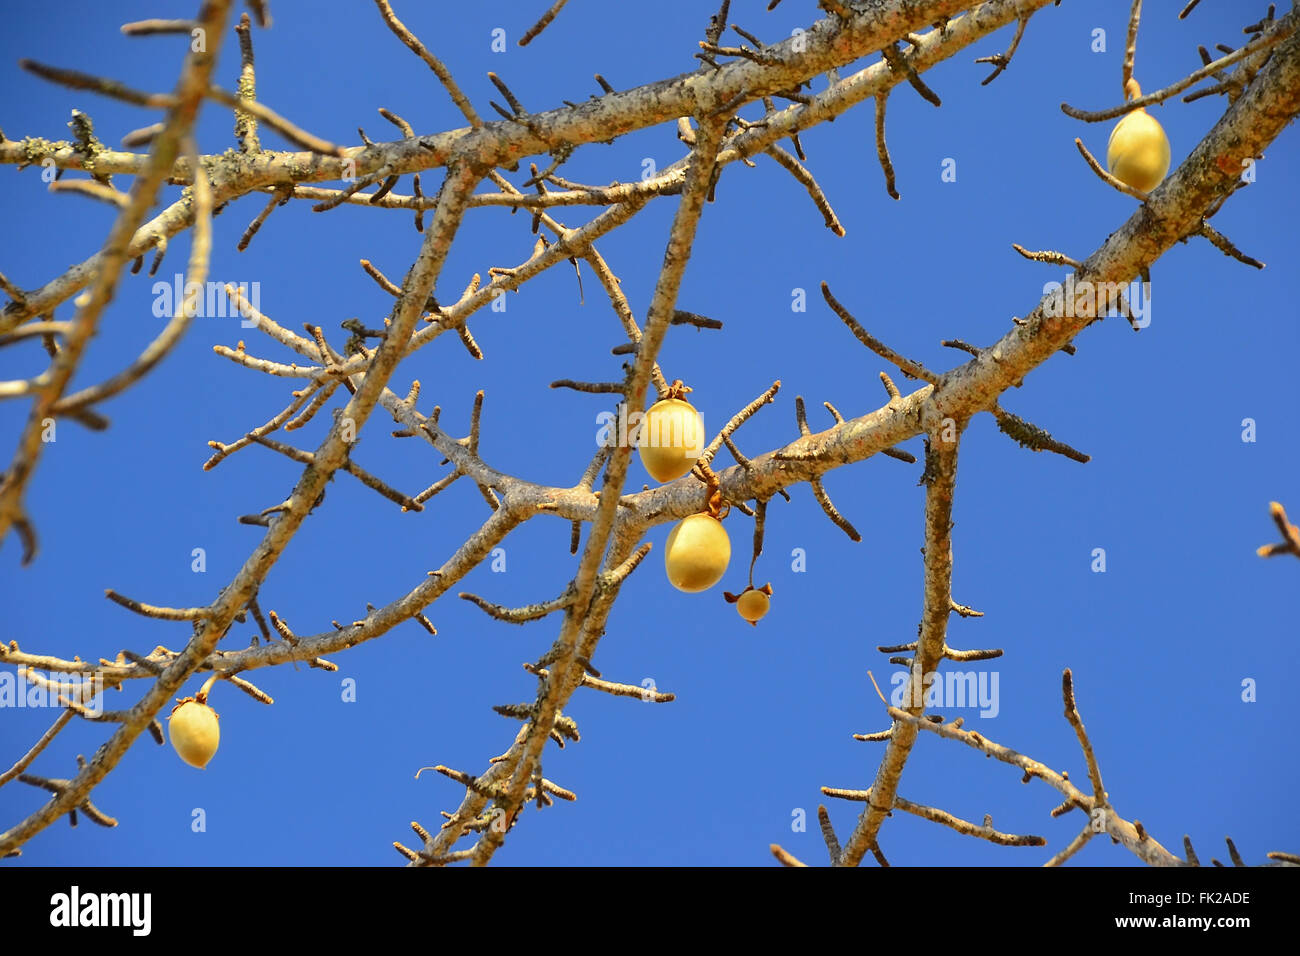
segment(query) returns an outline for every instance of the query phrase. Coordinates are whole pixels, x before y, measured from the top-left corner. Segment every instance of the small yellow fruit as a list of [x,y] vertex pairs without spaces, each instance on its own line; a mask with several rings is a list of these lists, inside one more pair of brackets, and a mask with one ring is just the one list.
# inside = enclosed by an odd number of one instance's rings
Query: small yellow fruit
[[751,582],[741,594],[734,594],[728,591],[723,592],[724,599],[729,603],[737,604],[737,610],[741,617],[753,626],[767,614],[770,608],[770,597],[773,590],[770,582],[756,589],[752,584],[752,565],[751,568]]
[[742,618],[754,625],[768,613],[770,602],[768,595],[759,589],[751,589],[742,593],[737,601],[737,609]]
[[686,517],[669,534],[665,549],[665,567],[670,583],[679,590],[689,593],[704,591],[716,584],[724,575],[729,563],[731,552],[729,537],[721,522],[707,513],[700,513]]
[[[1143,192],[1150,192],[1163,180],[1170,166],[1171,154],[1169,141],[1160,123],[1143,109],[1137,109],[1123,116],[1113,129],[1108,142],[1107,166],[1110,173],[1125,184]],[[1141,96],[1140,86],[1131,78],[1126,88],[1129,100]]]
[[646,471],[659,482],[673,481],[690,472],[704,447],[704,424],[701,414],[688,402],[679,398],[667,398],[652,405],[643,418],[637,438],[639,454]]
[[210,706],[192,699],[185,699],[175,707],[169,718],[169,733],[174,748],[183,761],[202,770],[217,751],[219,740],[218,715]]

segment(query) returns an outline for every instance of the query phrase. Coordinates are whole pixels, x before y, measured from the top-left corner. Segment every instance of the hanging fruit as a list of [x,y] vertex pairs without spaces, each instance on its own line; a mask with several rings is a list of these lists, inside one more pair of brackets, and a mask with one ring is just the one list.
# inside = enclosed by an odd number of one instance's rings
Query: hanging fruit
[[[1171,154],[1169,141],[1160,123],[1142,107],[1123,116],[1113,129],[1108,142],[1107,166],[1110,173],[1126,185],[1143,192],[1150,192],[1163,180],[1170,166]],[[1142,96],[1140,85],[1131,77],[1126,84],[1127,99],[1131,100]]]
[[724,575],[730,561],[731,549],[729,537],[720,520],[706,512],[685,517],[670,533],[666,544],[665,563],[669,581],[676,589],[689,593],[704,591],[718,583]]
[[637,446],[642,463],[648,473],[659,482],[673,481],[690,472],[703,450],[704,426],[702,416],[684,397],[691,389],[676,379],[662,399],[653,404],[643,417],[637,437]]
[[721,520],[730,508],[723,503],[718,477],[704,460],[696,463],[693,472],[708,487],[709,495],[706,511],[688,516],[680,521],[669,534],[665,549],[665,567],[669,581],[677,589],[690,594],[706,590],[720,581],[729,564],[731,553],[730,540]]
[[179,699],[169,718],[169,735],[174,748],[184,762],[199,769],[204,769],[217,750],[219,742],[219,716],[207,703],[208,694],[218,676],[213,674],[195,696]]
[[751,585],[738,595],[728,592],[724,592],[724,597],[727,602],[736,604],[739,615],[753,626],[767,614],[770,608],[770,596],[773,590],[769,582],[761,588],[755,588]]

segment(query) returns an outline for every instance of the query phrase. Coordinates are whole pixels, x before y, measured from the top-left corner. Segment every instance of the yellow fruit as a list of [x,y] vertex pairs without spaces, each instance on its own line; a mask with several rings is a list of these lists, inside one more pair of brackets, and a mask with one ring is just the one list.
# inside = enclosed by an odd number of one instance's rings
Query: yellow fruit
[[218,714],[205,703],[200,703],[192,699],[186,699],[175,707],[169,718],[169,732],[174,749],[187,764],[203,769],[217,751],[219,740]]
[[750,589],[741,594],[737,601],[737,608],[741,617],[752,624],[755,624],[767,614],[770,606],[769,596],[760,589]]
[[667,540],[665,551],[665,567],[670,583],[679,590],[689,593],[704,591],[716,584],[723,576],[728,566],[731,552],[729,537],[721,522],[706,512],[686,517],[674,527]]
[[751,583],[739,595],[724,591],[724,599],[729,603],[737,604],[737,610],[741,617],[753,626],[768,613],[770,606],[770,597],[772,593],[772,587],[770,583],[766,584],[759,589],[752,586],[752,566],[751,564]]
[[660,482],[672,481],[690,472],[704,447],[704,423],[701,415],[690,403],[678,398],[669,398],[657,402],[646,412],[636,439],[641,460],[648,473]]
[[[1125,184],[1143,192],[1149,192],[1157,187],[1169,170],[1171,159],[1170,144],[1161,124],[1141,107],[1125,115],[1115,126],[1108,141],[1107,166],[1110,173]],[[1142,95],[1136,80],[1130,79],[1127,89],[1130,100]]]

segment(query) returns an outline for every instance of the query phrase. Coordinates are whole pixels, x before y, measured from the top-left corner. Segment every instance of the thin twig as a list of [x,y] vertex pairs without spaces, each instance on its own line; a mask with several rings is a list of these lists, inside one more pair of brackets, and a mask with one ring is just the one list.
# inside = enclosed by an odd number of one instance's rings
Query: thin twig
[[556,0],[552,5],[543,15],[518,41],[519,46],[525,46],[545,29],[563,8],[568,0]]

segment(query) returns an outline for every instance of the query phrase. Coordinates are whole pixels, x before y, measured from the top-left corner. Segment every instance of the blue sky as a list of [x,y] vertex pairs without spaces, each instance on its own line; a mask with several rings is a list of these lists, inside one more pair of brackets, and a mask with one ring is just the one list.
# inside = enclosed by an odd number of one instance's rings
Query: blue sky
[[[1251,270],[1195,239],[1155,263],[1151,325],[1136,335],[1121,318],[1098,324],[1004,397],[1004,406],[1094,456],[1087,466],[1019,448],[978,415],[963,442],[954,514],[954,596],[987,616],[951,623],[952,646],[1005,648],[1006,656],[975,667],[998,675],[998,715],[948,708],[974,730],[1082,779],[1087,772],[1060,704],[1060,671],[1069,666],[1114,807],[1175,851],[1188,832],[1205,860],[1231,835],[1250,863],[1300,846],[1300,822],[1285,808],[1300,779],[1291,724],[1297,653],[1295,560],[1256,558],[1255,547],[1275,540],[1268,501],[1300,507],[1294,367],[1300,325],[1285,265],[1296,253],[1298,130],[1287,129],[1214,223],[1268,269]],[[780,396],[736,435],[751,456],[795,437],[794,396],[805,396],[814,430],[831,425],[823,400],[854,416],[881,405],[880,360],[857,344],[816,293],[823,280],[875,335],[934,369],[963,362],[941,339],[991,344],[1063,271],[1022,260],[1011,243],[1086,257],[1132,214],[1135,202],[1100,183],[1075,152],[1075,135],[1103,156],[1110,123],[1085,125],[1063,115],[1060,102],[1097,110],[1118,102],[1127,2],[1051,5],[1033,17],[1011,67],[988,87],[972,58],[1005,49],[1009,27],[925,75],[944,103],[937,110],[904,85],[889,101],[889,140],[902,201],[889,199],[875,155],[870,103],[802,135],[809,162],[848,232],[833,237],[801,187],[770,160],[728,167],[701,226],[678,306],[724,320],[722,332],[673,327],[659,359],[669,379],[684,378],[711,429],[780,378]],[[885,684],[894,668],[875,647],[914,639],[921,608],[921,468],[881,457],[831,473],[825,487],[865,539],[856,545],[824,518],[806,485],[773,502],[755,580],[775,587],[771,614],[752,629],[720,595],[743,588],[752,525],[736,511],[727,521],[736,556],[722,585],[699,596],[672,591],[662,573],[667,524],[651,530],[654,553],[626,584],[594,661],[608,678],[674,691],[676,702],[658,706],[581,691],[570,705],[583,742],[546,753],[545,773],[580,799],[525,816],[495,859],[501,865],[770,865],[773,841],[813,864],[827,859],[814,815],[824,801],[843,839],[861,807],[823,798],[819,786],[868,787],[883,747],[850,738],[887,725],[866,671]],[[422,765],[481,772],[517,730],[490,706],[533,699],[536,682],[519,667],[551,645],[559,619],[515,629],[450,596],[428,609],[437,637],[411,623],[335,658],[338,674],[290,666],[247,675],[276,699],[271,708],[219,686],[222,748],[202,773],[143,736],[92,798],[120,827],[53,825],[26,845],[20,865],[398,865],[391,841],[414,842],[407,821],[435,827],[464,791]],[[184,644],[187,627],[141,619],[103,599],[105,587],[163,605],[208,604],[262,536],[235,519],[284,499],[300,468],[262,448],[248,448],[207,473],[208,440],[231,441],[284,407],[292,384],[239,368],[211,351],[245,338],[254,354],[284,356],[230,319],[205,318],[147,380],[102,407],[114,426],[99,434],[62,421],[26,497],[43,552],[24,570],[13,538],[0,551],[1,635],[32,651],[89,658]],[[394,388],[422,379],[421,408],[463,434],[476,389],[486,390],[481,453],[491,465],[539,483],[574,484],[590,457],[604,397],[548,389],[550,380],[617,378],[621,330],[596,280],[584,269],[585,305],[567,264],[471,319],[483,362],[446,336],[399,367]],[[404,0],[396,11],[448,64],[481,113],[499,96],[485,76],[493,69],[537,112],[597,92],[593,71],[620,89],[689,71],[712,5],[666,0],[655,9],[576,0],[526,49],[514,42],[546,7],[540,0],[444,9]],[[462,125],[434,76],[390,34],[371,5],[276,0],[272,30],[255,32],[259,98],[311,131],[344,144],[397,136],[375,108],[395,110],[423,134]],[[311,634],[405,594],[487,517],[474,488],[460,482],[419,514],[407,514],[341,475],[262,588],[262,606]],[[400,279],[420,245],[408,214],[348,206],[318,215],[302,200],[276,212],[243,254],[234,245],[265,199],[237,200],[214,223],[213,280],[260,283],[262,310],[290,328],[316,321],[341,345],[349,316],[377,325],[391,303],[356,264],[363,257]],[[170,12],[126,0],[13,10],[0,37],[0,125],[8,136],[64,137],[70,109],[88,111],[106,144],[155,117],[47,84],[17,69],[20,56],[104,74],[145,89],[171,88],[184,50],[177,38],[123,38],[120,23]],[[1045,848],[998,848],[899,813],[883,827],[880,844],[893,864],[1036,865],[1064,846],[1085,822],[1079,813],[1052,819],[1057,793],[957,744],[924,736],[900,781],[903,797],[1050,841]],[[113,219],[106,204],[47,193],[37,170],[0,169],[0,270],[31,288],[96,251]],[[1205,4],[1180,22],[1181,0],[1147,2],[1135,75],[1151,91],[1199,67],[1196,45],[1234,44],[1266,4]],[[458,587],[507,605],[553,598],[574,573],[567,523],[539,516],[507,538],[504,574],[481,565]],[[150,279],[124,278],[73,386],[99,381],[129,362],[158,331]],[[474,272],[521,263],[533,247],[526,216],[475,208],[459,234],[438,292],[451,299]],[[643,317],[677,199],[665,198],[598,245]],[[563,175],[600,184],[675,162],[682,151],[671,123],[576,152]],[[389,439],[381,414],[353,457],[403,491],[415,494],[445,472],[429,446]],[[732,20],[772,41],[817,18],[812,2],[736,0]],[[1221,97],[1155,108],[1180,163],[1226,107]],[[69,777],[107,734],[79,720],[36,761],[32,773]],[[27,708],[0,710],[0,766],[23,754],[56,714]],[[0,790],[0,830],[37,808],[46,795],[16,782]],[[233,145],[229,112],[204,107],[200,148],[216,154]],[[25,377],[44,367],[38,344],[0,350],[0,378]],[[1138,861],[1108,841],[1093,841],[1076,862],[1126,867]],[[28,409],[0,403],[0,438],[8,457]],[[239,57],[232,33],[217,71],[232,89]],[[177,238],[160,272],[183,271],[189,237]],[[311,450],[324,434],[324,416],[291,440]],[[223,647],[246,646],[253,623],[236,625]],[[192,549],[206,549],[207,572],[191,571]],[[557,217],[577,226],[591,211],[576,207]],[[507,52],[489,48],[496,27],[507,30]],[[1091,571],[1094,548],[1106,549],[1106,573]],[[342,679],[356,680],[357,701],[342,701]],[[1107,31],[1107,52],[1091,51],[1096,27]],[[956,182],[941,181],[943,160],[956,160]],[[807,312],[790,310],[798,288],[808,291]]]

